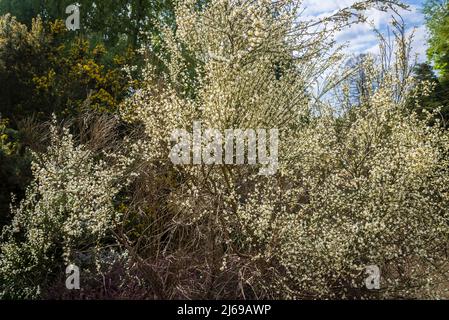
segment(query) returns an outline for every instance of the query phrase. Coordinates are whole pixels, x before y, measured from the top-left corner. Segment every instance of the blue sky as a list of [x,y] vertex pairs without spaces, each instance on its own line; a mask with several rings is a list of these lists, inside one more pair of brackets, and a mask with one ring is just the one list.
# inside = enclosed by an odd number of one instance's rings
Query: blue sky
[[[414,29],[414,43],[413,45],[414,51],[418,56],[419,61],[425,60],[426,42],[427,33],[424,24],[424,17],[422,13],[422,7],[425,0],[403,0],[403,3],[410,5],[409,11],[401,11],[401,15],[404,19],[409,35]],[[357,54],[370,52],[375,53],[378,49],[376,36],[369,24],[358,24],[344,30],[337,35],[337,41],[340,43],[348,43],[347,52],[351,54]],[[307,16],[314,16],[327,15],[339,9],[350,5],[358,0],[304,0],[303,4],[308,9],[303,13]],[[367,15],[368,19],[373,22],[376,28],[384,32],[391,20],[392,13],[383,13],[376,10],[370,10]]]

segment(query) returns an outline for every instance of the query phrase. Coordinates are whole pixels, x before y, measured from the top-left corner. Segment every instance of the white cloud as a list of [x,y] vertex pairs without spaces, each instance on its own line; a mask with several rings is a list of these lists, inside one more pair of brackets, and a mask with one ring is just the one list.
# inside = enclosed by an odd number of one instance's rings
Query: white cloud
[[[377,38],[371,27],[373,26],[381,32],[386,34],[392,19],[392,12],[382,12],[372,9],[367,12],[366,16],[372,25],[367,24],[358,24],[344,30],[337,34],[336,39],[339,44],[347,44],[347,54],[373,53],[377,52]],[[408,35],[416,28],[415,33],[415,40],[413,44],[413,52],[417,54],[420,61],[425,60],[426,42],[426,30],[424,24],[424,18],[422,13],[420,4],[415,0],[404,1],[410,6],[408,11],[400,10],[400,14],[404,20]],[[303,3],[305,10],[303,14],[303,18],[312,17],[320,17],[332,14],[338,10],[351,5],[358,0],[326,0],[322,1],[312,0],[304,0]]]
[[308,16],[317,16],[323,14],[331,13],[337,10],[342,9],[351,5],[357,1],[355,0],[338,0],[340,1],[332,0],[319,1],[315,0],[304,0],[303,5],[306,9],[304,14]]

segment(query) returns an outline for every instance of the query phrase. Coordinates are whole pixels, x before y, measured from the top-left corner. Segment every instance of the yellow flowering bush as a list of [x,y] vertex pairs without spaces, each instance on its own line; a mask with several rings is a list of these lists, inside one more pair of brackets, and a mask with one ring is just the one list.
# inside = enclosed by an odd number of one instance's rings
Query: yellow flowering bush
[[16,143],[12,141],[10,136],[9,131],[13,131],[12,129],[8,128],[9,121],[0,118],[0,151],[1,153],[6,155],[10,155],[15,151],[16,147]]

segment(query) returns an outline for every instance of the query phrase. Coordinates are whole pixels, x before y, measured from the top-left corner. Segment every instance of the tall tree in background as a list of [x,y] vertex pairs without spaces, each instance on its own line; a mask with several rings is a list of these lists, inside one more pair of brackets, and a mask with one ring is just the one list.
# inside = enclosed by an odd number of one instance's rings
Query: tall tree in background
[[30,0],[0,0],[0,15],[3,15],[7,13],[10,13],[16,17],[20,22],[25,23],[30,27],[32,23],[32,19],[39,14],[43,12],[43,6],[46,1]]
[[[421,96],[417,98],[424,108],[430,111],[438,107],[442,107],[439,116],[442,120],[446,128],[449,121],[449,43],[449,2],[446,0],[427,0],[424,6],[424,11],[426,19],[426,25],[429,31],[427,56],[430,63],[419,64],[415,69],[415,78],[422,83],[432,83],[434,90],[427,96]],[[437,74],[433,71],[436,70]]]
[[[414,69],[414,76],[418,83],[421,87],[430,85],[432,89],[428,94],[418,94],[416,98],[422,110],[415,110],[421,115],[423,109],[431,112],[437,108],[442,107],[437,117],[443,122],[443,126],[447,127],[449,119],[449,87],[447,81],[442,80],[437,77],[432,67],[429,63],[420,63]],[[418,90],[419,92],[423,92],[423,90]]]
[[[97,37],[107,43],[109,47],[116,46],[120,41],[125,40],[125,42],[135,48],[146,39],[148,32],[154,39],[159,33],[158,23],[173,24],[174,19],[173,14],[174,0],[125,0],[107,1],[79,0],[77,2],[81,8],[81,33],[93,38]],[[18,21],[31,26],[32,19],[39,15],[45,20],[65,19],[66,16],[65,9],[68,5],[73,4],[74,0],[0,0],[0,15],[8,13],[16,17]]]
[[426,23],[430,34],[429,43],[429,47],[427,52],[428,58],[434,65],[435,69],[439,71],[439,75],[443,81],[449,81],[449,3],[447,0],[427,0],[424,9],[426,19]]

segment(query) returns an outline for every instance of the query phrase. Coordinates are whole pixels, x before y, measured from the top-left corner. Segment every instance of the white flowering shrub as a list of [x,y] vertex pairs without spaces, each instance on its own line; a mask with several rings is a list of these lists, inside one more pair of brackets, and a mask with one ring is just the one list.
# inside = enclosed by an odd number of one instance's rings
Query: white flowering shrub
[[[334,123],[321,119],[305,131],[292,156],[297,160],[288,164],[282,176],[284,181],[273,190],[265,183],[258,188],[263,190],[252,202],[246,202],[241,210],[247,228],[252,231],[249,242],[259,250],[265,260],[275,261],[285,268],[278,276],[278,281],[282,283],[280,293],[289,297],[305,298],[324,297],[347,297],[355,290],[364,286],[364,270],[367,265],[377,264],[383,270],[382,295],[386,297],[414,297],[426,285],[438,285],[439,268],[445,271],[446,257],[444,252],[448,238],[448,211],[447,168],[448,134],[437,128],[429,128],[413,115],[404,115],[404,107],[393,99],[392,82],[386,80],[370,99],[369,104],[360,106],[353,114],[354,119]],[[442,279],[448,279],[443,272]]]
[[[124,185],[129,182],[124,176],[129,164],[128,160],[118,155],[96,154],[83,145],[77,145],[74,138],[65,127],[60,134],[58,127],[54,121],[50,129],[50,145],[44,154],[34,153],[32,168],[34,179],[26,192],[25,198],[19,205],[12,208],[13,218],[12,224],[4,229],[2,235],[3,241],[0,247],[0,295],[5,298],[35,298],[39,296],[40,288],[48,282],[57,270],[65,270],[65,266],[79,261],[80,254],[89,255],[94,260],[108,234],[120,219],[114,204],[114,200]],[[110,155],[115,160],[106,162]]]
[[[162,81],[156,79],[151,67],[145,71],[146,85],[128,101],[125,118],[143,122],[147,136],[145,159],[156,166],[170,166],[169,153],[171,132],[178,128],[191,130],[193,121],[201,121],[205,128],[276,128],[280,130],[279,171],[275,176],[260,177],[253,165],[173,166],[178,178],[170,187],[164,186],[166,197],[154,214],[170,215],[169,240],[165,240],[163,253],[186,251],[210,252],[205,263],[211,286],[220,274],[233,270],[242,297],[311,298],[378,297],[420,297],[439,294],[436,288],[446,266],[445,248],[448,240],[448,159],[449,135],[436,126],[430,127],[407,110],[406,103],[412,95],[413,80],[407,72],[406,43],[398,43],[397,59],[388,66],[367,58],[364,97],[348,109],[349,92],[343,87],[343,98],[338,106],[326,104],[325,94],[343,80],[346,74],[331,72],[341,62],[339,51],[332,49],[332,32],[353,22],[354,16],[361,20],[363,10],[375,5],[383,11],[393,2],[371,1],[361,2],[319,22],[298,19],[302,1],[247,1],[213,0],[200,9],[193,1],[180,1],[176,11],[177,31],[167,29],[164,38],[169,55],[164,57],[167,69]],[[383,273],[381,290],[373,293],[365,289],[365,266],[379,265]],[[182,238],[187,231],[193,240],[183,247],[174,240],[177,228]],[[318,81],[325,89],[317,92],[312,89]]]

